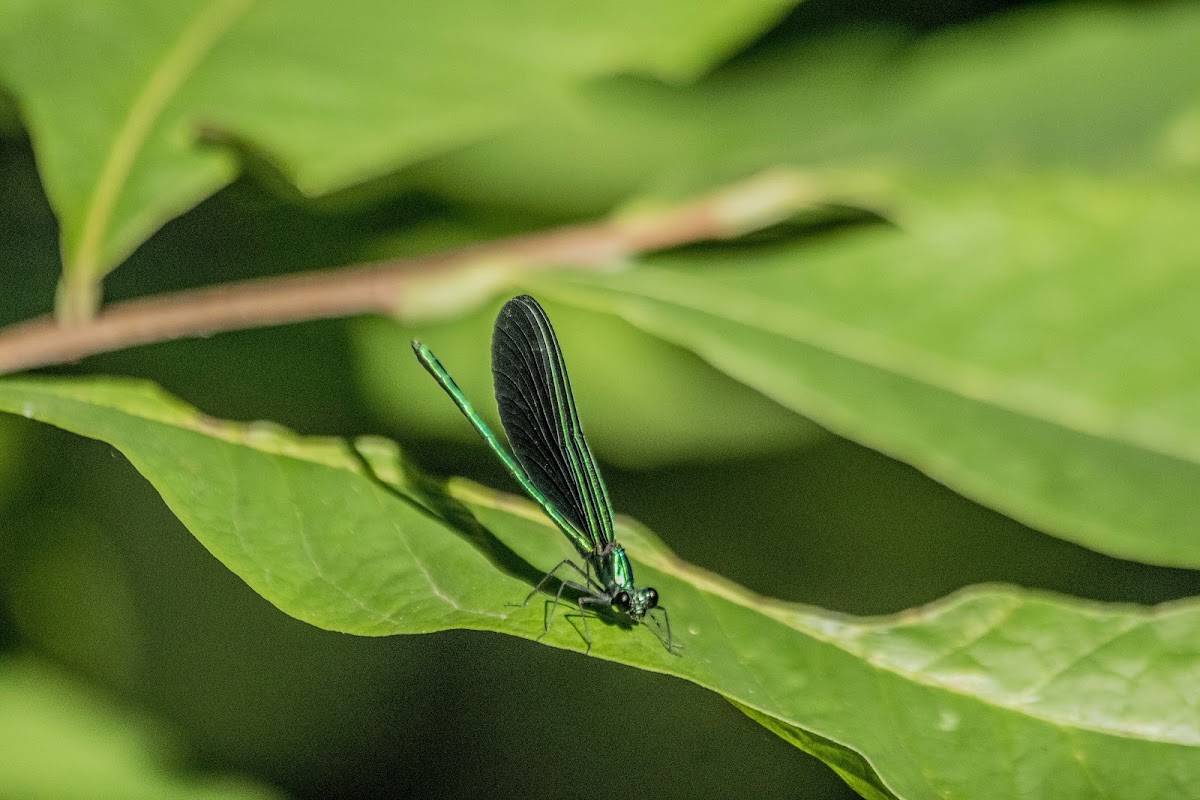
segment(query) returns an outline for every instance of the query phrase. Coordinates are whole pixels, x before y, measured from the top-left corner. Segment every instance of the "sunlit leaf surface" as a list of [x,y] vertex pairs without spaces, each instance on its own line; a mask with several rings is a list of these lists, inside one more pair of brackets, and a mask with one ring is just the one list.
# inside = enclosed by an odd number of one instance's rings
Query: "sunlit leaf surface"
[[692,85],[680,87],[626,77],[585,86],[560,113],[548,113],[499,135],[417,166],[411,172],[413,182],[463,200],[511,206],[538,206],[553,198],[554,207],[594,215],[637,195],[693,191],[776,165],[882,171],[921,169],[986,177],[995,168],[1051,168],[1094,172],[1158,166],[1195,169],[1200,162],[1200,48],[1200,7],[1177,3],[1138,7],[1090,6],[1029,9],[912,41],[889,29],[850,30],[825,40],[802,40],[759,50]]
[[[871,796],[895,797],[1198,797],[1200,788],[1200,609],[1193,602],[1155,608],[1086,603],[1004,587],[983,587],[886,619],[856,619],[758,597],[672,555],[645,530],[627,521],[619,533],[633,555],[640,582],[660,589],[684,652],[669,655],[650,630],[592,619],[593,656],[687,679],[720,693],[788,740],[822,757]],[[149,385],[111,380],[8,380],[0,382],[0,408],[111,443],[153,484],[171,509],[213,554],[281,610],[321,627],[363,635],[428,632],[456,628],[496,631],[532,639],[542,633],[543,605],[516,606],[544,570],[569,553],[570,546],[528,502],[459,481],[444,487],[412,471],[388,441],[304,439],[269,425],[237,425],[207,418]],[[571,620],[560,618],[543,642],[581,652],[585,645]]]
[[744,0],[699,6],[671,0],[631,0],[566,6],[556,2],[502,3],[474,0],[432,3],[400,3],[360,0],[336,4],[241,0],[188,0],[166,4],[147,0],[94,4],[65,0],[34,3],[0,2],[0,85],[13,93],[38,152],[40,170],[61,224],[68,307],[86,306],[95,283],[159,226],[231,180],[240,167],[231,148],[200,143],[207,136],[258,149],[306,194],[321,194],[384,174],[416,159],[455,147],[513,123],[531,108],[556,102],[578,81],[614,73],[644,73],[670,80],[688,79],[792,5],[786,0]]
[[894,196],[895,225],[772,247],[662,256],[645,268],[605,279],[565,273],[533,284],[539,292],[619,314],[635,325],[688,347],[731,375],[847,437],[862,441],[910,462],[948,485],[1043,530],[1112,555],[1164,565],[1200,567],[1200,386],[1199,241],[1194,234],[1200,199],[1194,180],[1170,178],[1126,180],[999,174],[986,183],[913,187]]

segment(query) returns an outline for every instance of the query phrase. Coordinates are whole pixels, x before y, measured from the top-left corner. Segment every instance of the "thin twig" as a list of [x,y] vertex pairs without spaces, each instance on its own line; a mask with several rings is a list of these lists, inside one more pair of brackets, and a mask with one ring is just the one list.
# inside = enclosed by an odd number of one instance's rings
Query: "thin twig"
[[498,264],[525,270],[566,267],[597,268],[642,253],[699,241],[727,238],[767,226],[816,201],[813,185],[794,173],[768,173],[714,194],[673,207],[591,224],[564,227],[536,234],[506,238],[433,255],[330,270],[226,284],[122,302],[106,307],[89,321],[65,326],[48,315],[0,330],[0,374],[75,361],[88,356],[133,346],[221,332],[366,313],[392,314],[411,305],[404,296],[421,283],[452,281],[454,273]]

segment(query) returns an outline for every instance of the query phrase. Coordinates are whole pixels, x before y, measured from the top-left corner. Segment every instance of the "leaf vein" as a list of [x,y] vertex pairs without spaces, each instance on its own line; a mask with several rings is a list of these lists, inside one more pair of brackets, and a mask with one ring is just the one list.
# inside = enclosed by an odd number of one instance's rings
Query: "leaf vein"
[[209,51],[254,0],[212,0],[180,33],[131,103],[127,114],[112,143],[85,211],[78,250],[71,271],[88,280],[101,269],[101,241],[115,209],[120,193],[151,130],[172,97]]

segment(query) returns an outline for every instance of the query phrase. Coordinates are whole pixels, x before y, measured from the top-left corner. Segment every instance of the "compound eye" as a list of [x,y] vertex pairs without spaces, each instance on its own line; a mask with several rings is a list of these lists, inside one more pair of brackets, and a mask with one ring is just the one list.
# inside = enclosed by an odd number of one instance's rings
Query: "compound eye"
[[627,591],[620,591],[613,597],[612,602],[613,606],[627,611],[631,606],[631,597]]
[[657,591],[652,588],[647,588],[645,592],[647,600],[647,609],[657,607],[659,598]]

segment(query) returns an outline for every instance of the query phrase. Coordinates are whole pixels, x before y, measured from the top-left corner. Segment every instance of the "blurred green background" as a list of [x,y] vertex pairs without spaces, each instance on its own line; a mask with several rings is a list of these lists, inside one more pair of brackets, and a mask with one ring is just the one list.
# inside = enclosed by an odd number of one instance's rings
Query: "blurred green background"
[[[14,418],[0,417],[0,644],[6,676],[41,675],[47,708],[70,708],[63,691],[135,728],[161,760],[174,796],[231,796],[258,791],[245,783],[209,783],[197,776],[238,775],[296,798],[526,796],[847,798],[855,796],[825,766],[788,746],[717,697],[688,684],[499,636],[461,632],[371,640],[323,632],[282,615],[207,554],[131,467],[108,446]],[[1149,603],[1200,593],[1200,573],[1121,562],[1033,531],[957,495],[907,466],[819,430],[684,352],[606,317],[553,306],[581,403],[618,510],[645,522],[680,555],[761,593],[857,614],[887,613],[930,601],[969,583],[1005,581],[1088,597]],[[451,164],[434,159],[361,197],[309,203],[279,190],[279,178],[265,164],[156,234],[105,285],[110,300],[247,277],[329,266],[581,218],[606,210],[620,181],[600,172],[567,203],[539,192],[542,173],[496,197],[472,183],[470,154]],[[216,418],[273,420],[303,433],[392,436],[427,470],[513,489],[501,469],[433,389],[414,399],[388,392],[388,360],[408,360],[407,331],[382,320],[348,320],[215,336],[96,357],[62,371],[147,377]],[[831,77],[859,70],[859,52],[882,40],[897,48],[953,26],[971,26],[1021,3],[941,2],[803,4],[693,90],[614,81],[597,92],[686,94],[729,85],[756,59],[820,49]],[[0,322],[12,323],[50,310],[59,268],[56,225],[42,192],[29,145],[9,108],[0,115]],[[485,396],[487,335],[495,303],[453,323],[421,329],[475,397]],[[623,406],[647,406],[638,435],[620,429]],[[0,750],[22,745],[5,739],[3,719],[0,709]],[[670,410],[666,397],[688,406],[682,418]],[[0,798],[27,796],[2,785]],[[87,727],[68,715],[63,730]]]

